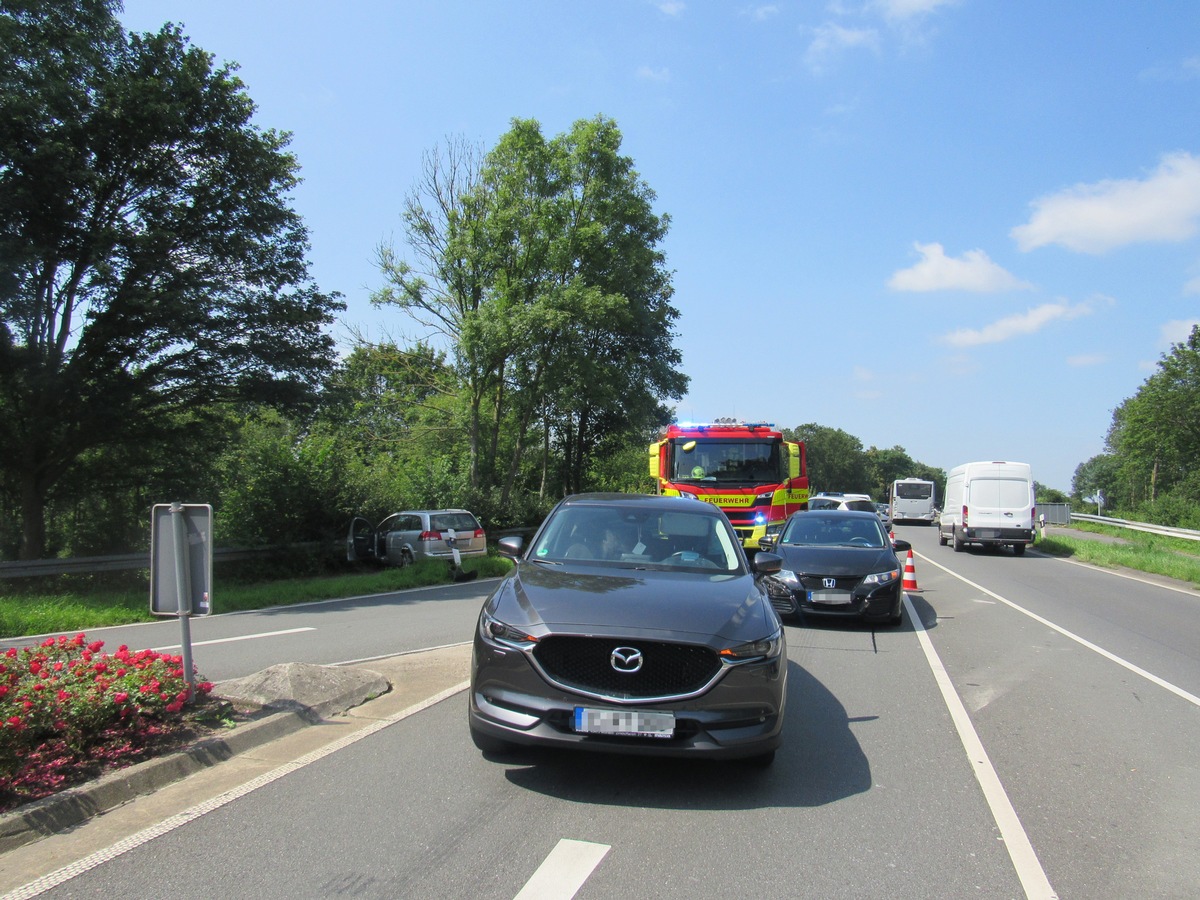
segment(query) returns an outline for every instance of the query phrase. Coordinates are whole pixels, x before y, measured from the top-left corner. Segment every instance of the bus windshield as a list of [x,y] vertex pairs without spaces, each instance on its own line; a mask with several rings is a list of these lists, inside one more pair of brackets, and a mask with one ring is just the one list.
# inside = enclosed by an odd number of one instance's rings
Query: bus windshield
[[933,484],[929,482],[895,482],[895,496],[900,499],[925,500],[931,498],[933,490]]

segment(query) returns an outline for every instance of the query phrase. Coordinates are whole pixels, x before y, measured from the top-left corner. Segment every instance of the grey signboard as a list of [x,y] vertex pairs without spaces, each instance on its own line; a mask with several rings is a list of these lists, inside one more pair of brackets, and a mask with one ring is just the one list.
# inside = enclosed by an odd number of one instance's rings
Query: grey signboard
[[207,504],[173,504],[155,504],[152,510],[150,602],[151,614],[167,616],[203,616],[211,613],[212,569],[212,507]]

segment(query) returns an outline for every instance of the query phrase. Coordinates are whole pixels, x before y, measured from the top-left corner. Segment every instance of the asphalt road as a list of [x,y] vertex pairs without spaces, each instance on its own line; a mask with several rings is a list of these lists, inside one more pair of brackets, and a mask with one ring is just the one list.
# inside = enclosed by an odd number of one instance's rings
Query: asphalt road
[[[938,547],[935,530],[904,526],[897,534],[913,542],[918,585],[899,630],[837,625],[788,626],[790,681],[785,746],[767,772],[737,766],[528,752],[502,760],[484,759],[469,743],[462,692],[330,753],[300,760],[292,771],[241,797],[195,814],[50,890],[45,896],[297,897],[570,897],[718,897],[756,895],[796,897],[1193,897],[1200,882],[1200,863],[1194,850],[1200,783],[1200,598],[1195,591],[1112,574],[1031,553],[1021,557]],[[279,661],[337,662],[468,640],[486,582],[405,594],[202,620],[192,629],[197,663],[210,679],[234,677]],[[113,630],[129,645],[169,645],[176,623]]]

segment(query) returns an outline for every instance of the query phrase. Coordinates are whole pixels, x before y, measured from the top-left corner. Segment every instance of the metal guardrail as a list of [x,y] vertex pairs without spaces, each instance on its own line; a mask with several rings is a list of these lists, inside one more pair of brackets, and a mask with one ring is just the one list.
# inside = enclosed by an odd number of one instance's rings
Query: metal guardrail
[[[150,568],[150,551],[137,553],[88,557],[56,558],[25,561],[0,561],[0,579],[71,574],[90,574],[100,572]],[[252,559],[279,552],[280,547],[245,549],[236,548],[214,549],[213,554],[214,563]]]
[[[13,578],[75,574],[90,574],[101,572],[150,568],[150,551],[136,553],[88,557],[56,558],[27,561],[0,561],[0,581]],[[266,557],[284,550],[319,550],[322,545],[318,542],[280,547],[254,548],[216,548],[213,552],[213,564]],[[520,535],[528,539],[537,529],[525,527],[491,531],[487,533],[489,544],[506,535]],[[331,546],[331,552],[337,555],[344,555],[344,547],[338,543]]]
[[1072,512],[1071,519],[1096,523],[1166,536],[1200,541],[1200,531],[1156,525],[1147,523],[1118,519],[1104,516],[1080,514]]

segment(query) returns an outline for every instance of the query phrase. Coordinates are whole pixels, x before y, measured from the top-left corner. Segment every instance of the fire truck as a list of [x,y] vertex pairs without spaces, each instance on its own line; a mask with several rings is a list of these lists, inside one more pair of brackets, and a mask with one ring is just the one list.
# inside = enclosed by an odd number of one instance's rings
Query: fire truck
[[791,512],[807,508],[808,490],[804,442],[787,442],[773,424],[762,422],[749,423],[730,419],[717,419],[711,423],[681,423],[669,425],[659,441],[649,445],[649,474],[656,479],[658,494],[691,497],[718,506],[726,515],[745,548],[757,550],[759,541],[770,529],[775,532]]

